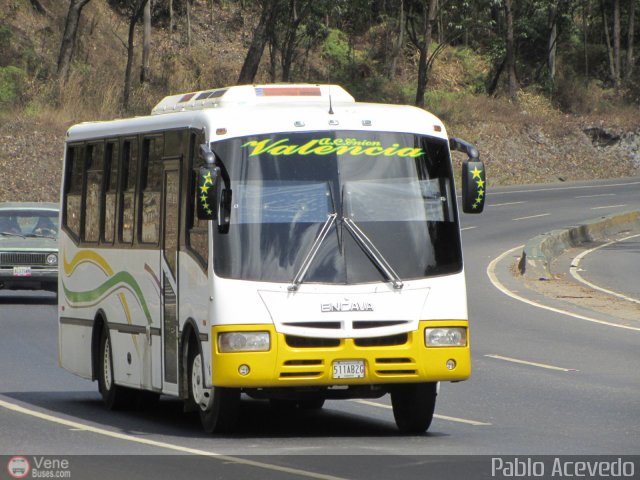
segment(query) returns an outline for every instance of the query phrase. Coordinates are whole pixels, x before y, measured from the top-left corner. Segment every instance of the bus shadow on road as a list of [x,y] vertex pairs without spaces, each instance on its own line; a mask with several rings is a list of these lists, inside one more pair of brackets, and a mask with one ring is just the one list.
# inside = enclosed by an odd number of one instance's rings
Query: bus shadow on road
[[[94,391],[75,391],[71,392],[49,391],[33,392],[11,392],[2,394],[22,403],[24,407],[59,418],[110,430],[116,429],[121,433],[136,435],[159,435],[186,438],[249,438],[266,439],[270,438],[323,437],[406,437],[397,430],[390,411],[387,419],[335,409],[339,403],[334,402],[318,410],[305,410],[294,408],[288,411],[272,408],[268,402],[242,398],[240,417],[235,433],[226,435],[211,435],[203,432],[198,413],[184,413],[182,401],[163,397],[156,403],[147,407],[136,407],[111,412],[105,408],[99,394]],[[435,437],[448,435],[440,432],[428,432],[417,437]]]

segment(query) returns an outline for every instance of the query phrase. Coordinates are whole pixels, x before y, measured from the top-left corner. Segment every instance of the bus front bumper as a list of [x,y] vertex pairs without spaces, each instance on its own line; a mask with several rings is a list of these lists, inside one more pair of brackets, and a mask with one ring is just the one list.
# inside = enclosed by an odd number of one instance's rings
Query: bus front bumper
[[[468,322],[464,320],[442,320],[438,321],[421,321],[417,330],[380,339],[319,339],[295,337],[276,332],[273,325],[246,325],[218,326],[212,328],[212,386],[243,388],[288,387],[409,383],[445,381],[460,381],[469,378],[471,372],[468,327]],[[270,350],[257,352],[249,351],[225,353],[219,351],[218,336],[225,332],[268,332],[270,339]],[[435,327],[462,327],[466,332],[466,346],[426,347],[424,329]]]

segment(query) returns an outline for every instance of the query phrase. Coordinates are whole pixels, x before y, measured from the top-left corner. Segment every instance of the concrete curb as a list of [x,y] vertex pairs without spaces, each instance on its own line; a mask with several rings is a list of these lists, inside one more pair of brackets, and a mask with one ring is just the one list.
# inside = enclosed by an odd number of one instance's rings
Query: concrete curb
[[518,266],[521,275],[534,279],[549,279],[553,278],[550,268],[552,261],[568,249],[586,242],[599,241],[611,236],[625,232],[640,232],[640,211],[632,211],[598,218],[582,224],[563,229],[554,230],[535,237],[527,242],[523,250]]

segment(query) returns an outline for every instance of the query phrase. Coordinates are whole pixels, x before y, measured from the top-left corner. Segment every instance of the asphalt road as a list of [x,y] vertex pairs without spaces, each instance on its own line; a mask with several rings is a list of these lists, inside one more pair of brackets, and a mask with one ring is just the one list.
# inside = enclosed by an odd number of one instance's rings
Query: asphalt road
[[[493,261],[496,278],[507,278],[516,250],[497,263],[493,260],[538,234],[618,212],[640,208],[640,178],[583,183],[502,188],[490,192],[484,215],[463,215],[463,238],[470,310],[473,374],[469,381],[442,385],[432,426],[427,434],[407,437],[397,433],[387,398],[371,401],[328,401],[322,411],[285,414],[272,411],[265,402],[244,400],[239,433],[226,437],[204,435],[195,416],[182,413],[181,402],[163,398],[153,410],[110,413],[102,407],[96,384],[75,377],[57,367],[56,308],[50,295],[0,293],[0,478],[7,478],[4,463],[13,455],[25,455],[33,465],[38,456],[67,459],[71,478],[184,478],[187,471],[190,478],[431,478],[491,478],[492,457],[546,455],[637,455],[640,442],[640,323],[619,329],[614,321],[600,324],[519,301],[497,289],[487,272]],[[638,242],[629,240],[585,257],[585,267],[593,280],[621,290],[637,281]],[[511,280],[508,286],[518,291],[518,283]],[[640,474],[640,461],[635,460],[635,472]]]

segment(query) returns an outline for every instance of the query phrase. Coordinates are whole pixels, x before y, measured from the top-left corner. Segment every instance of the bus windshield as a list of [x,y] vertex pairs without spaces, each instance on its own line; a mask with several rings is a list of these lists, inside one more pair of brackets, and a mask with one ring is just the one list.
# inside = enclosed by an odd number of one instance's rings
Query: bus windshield
[[232,193],[230,224],[228,233],[215,233],[214,268],[217,275],[228,278],[272,282],[291,282],[324,229],[329,225],[331,229],[319,245],[304,275],[303,283],[355,284],[390,280],[380,266],[353,233],[355,225],[402,281],[457,272],[463,267],[451,164],[446,140],[412,134],[380,132],[342,131],[320,131],[252,136],[214,142],[211,147],[224,164],[229,174]]

